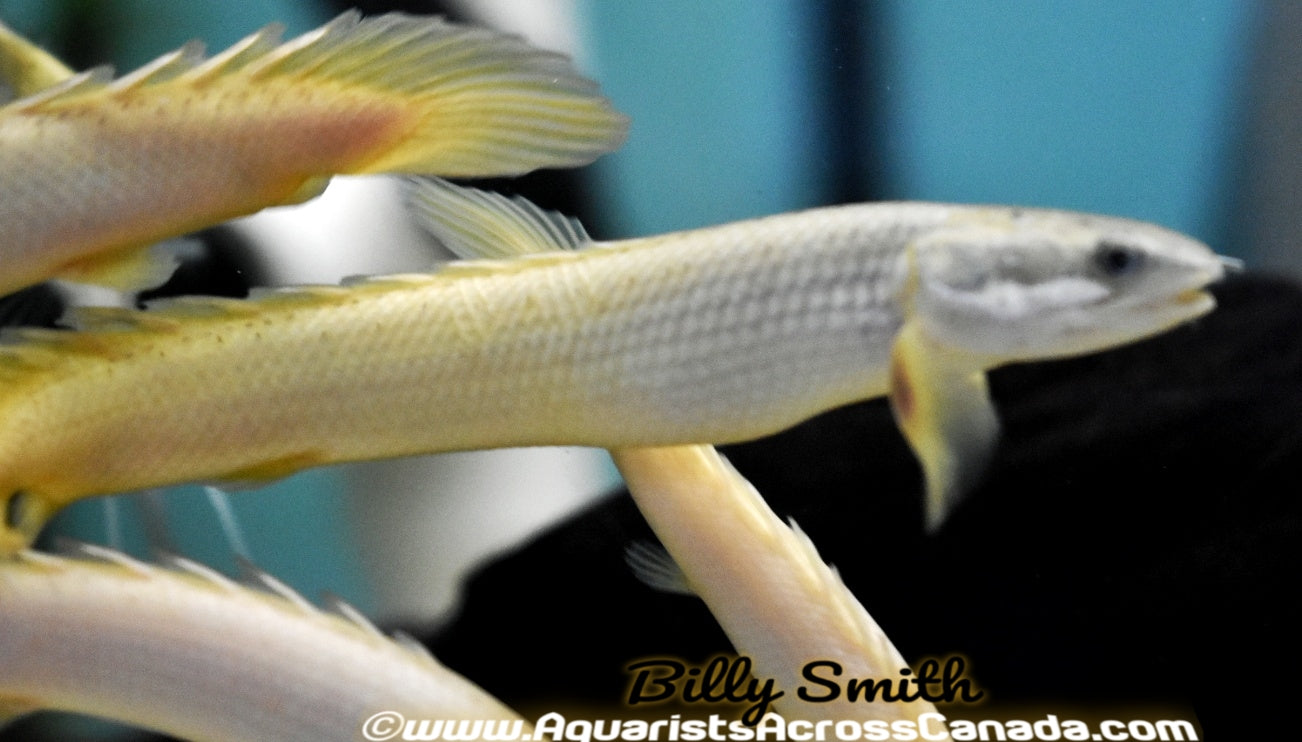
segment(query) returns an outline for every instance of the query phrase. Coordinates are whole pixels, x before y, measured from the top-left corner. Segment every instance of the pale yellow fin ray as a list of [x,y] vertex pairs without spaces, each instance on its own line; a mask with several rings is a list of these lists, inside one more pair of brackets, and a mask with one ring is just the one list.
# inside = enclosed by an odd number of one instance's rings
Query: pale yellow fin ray
[[102,98],[126,99],[161,90],[160,95],[227,83],[245,94],[257,94],[259,86],[284,85],[301,92],[317,90],[317,97],[365,106],[399,117],[403,125],[373,151],[342,165],[342,173],[404,172],[467,176],[515,175],[542,167],[568,167],[587,163],[623,144],[628,122],[598,93],[596,84],[579,74],[564,56],[534,48],[518,37],[448,23],[440,19],[395,13],[363,19],[357,13],[346,13],[322,28],[277,46],[279,27],[268,27],[205,62],[195,46],[188,46],[114,82],[108,68],[98,69],[18,102],[23,112],[34,113],[67,105],[89,105]]
[[225,575],[210,567],[178,554],[163,554],[158,556],[160,564],[168,569],[196,578],[224,592],[232,593],[240,591],[239,585]]
[[280,598],[306,615],[316,615],[320,612],[311,602],[283,581],[249,561],[242,559],[236,559],[241,573],[241,582],[247,586],[264,592],[270,595]]
[[534,48],[516,37],[396,13],[351,24],[331,25],[305,43],[291,42],[248,69],[255,79],[297,76],[386,91],[409,101],[421,122],[402,143],[359,168],[360,172],[400,172],[468,176],[521,173],[539,167],[560,167],[584,164],[620,146],[626,134],[627,118],[612,110],[593,82],[577,73],[566,57]]
[[127,90],[164,83],[174,79],[193,68],[203,57],[205,48],[202,42],[196,40],[188,43],[179,49],[164,55],[127,75],[115,80],[108,88],[113,91]]
[[336,616],[350,623],[363,632],[379,639],[387,639],[386,635],[358,609],[340,596],[333,593],[327,593],[321,597],[321,612],[330,615]]
[[897,336],[892,349],[889,398],[900,429],[921,463],[926,483],[925,504],[926,525],[929,530],[936,530],[984,470],[997,444],[999,423],[988,394],[983,362],[942,348],[930,340],[916,323],[906,323]]
[[113,69],[108,66],[99,66],[74,75],[50,87],[10,104],[16,112],[24,112],[37,111],[70,99],[77,99],[87,95],[100,93],[107,89],[113,78]]
[[0,82],[12,92],[12,97],[21,98],[36,94],[72,77],[75,73],[55,57],[18,34],[0,21]]
[[279,45],[284,31],[284,25],[277,23],[273,23],[246,37],[225,50],[200,63],[179,77],[177,81],[187,84],[204,83],[221,77],[233,75],[257,60],[263,58]]
[[438,178],[421,178],[409,180],[408,197],[409,209],[421,226],[461,259],[504,259],[555,251],[570,251],[593,244],[582,225],[576,220],[555,212],[543,210],[523,198],[508,198],[499,194],[460,186]]

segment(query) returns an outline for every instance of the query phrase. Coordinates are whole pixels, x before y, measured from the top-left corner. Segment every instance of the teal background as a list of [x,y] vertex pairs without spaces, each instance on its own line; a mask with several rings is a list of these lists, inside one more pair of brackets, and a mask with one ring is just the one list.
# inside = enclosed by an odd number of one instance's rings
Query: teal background
[[[1244,153],[1244,122],[1252,113],[1252,47],[1267,18],[1267,5],[1227,0],[982,1],[894,0],[873,3],[723,0],[577,1],[587,68],[633,122],[629,143],[588,171],[609,238],[649,234],[857,198],[915,199],[1051,206],[1138,217],[1192,233],[1226,253],[1253,259],[1252,245],[1236,230],[1236,215],[1248,208],[1239,185],[1252,166]],[[332,18],[339,8],[316,2],[234,0],[229,2],[0,0],[0,18],[78,64],[113,63],[125,72],[197,36],[215,52],[272,20],[286,23],[290,37]],[[311,597],[329,589],[371,613],[374,606],[357,547],[351,539],[341,477],[332,469],[303,473],[260,491],[234,493],[232,499],[256,563]],[[175,546],[189,556],[229,572],[235,562],[199,489],[187,486],[168,496],[167,519]],[[94,500],[72,508],[59,520],[59,531],[82,540],[104,542],[103,503]],[[141,521],[123,504],[124,530],[133,553],[148,552]],[[827,30],[847,23],[861,48],[829,48]],[[838,73],[859,65],[871,71],[858,87],[838,87]],[[844,116],[863,125],[846,133]]]
[[[591,73],[634,123],[628,145],[593,168],[597,198],[615,237],[655,233],[827,203],[839,196],[826,186],[831,171],[846,166],[829,147],[831,125],[820,117],[829,98],[850,103],[866,120],[854,187],[882,198],[1014,203],[1108,212],[1154,220],[1200,236],[1227,252],[1244,252],[1226,232],[1234,202],[1237,127],[1245,115],[1248,50],[1262,13],[1257,3],[1172,0],[1150,2],[918,1],[844,4],[868,44],[852,62],[876,67],[870,88],[830,89],[827,63],[848,51],[820,47],[830,3],[667,0],[652,3],[582,0],[578,5]],[[0,0],[0,18],[71,58],[103,54],[84,63],[111,62],[126,71],[197,36],[217,51],[273,19],[287,24],[287,36],[312,29],[336,12],[323,4],[285,0],[179,3],[154,0],[59,2]],[[260,493],[235,493],[233,501],[257,562],[311,596],[328,589],[369,608],[371,599],[350,547],[339,478],[328,469],[292,477]],[[230,553],[198,488],[183,488],[168,500],[175,542],[189,554],[216,566],[230,565]],[[70,511],[62,526],[76,538],[103,540],[102,504],[93,501]],[[92,53],[59,34],[93,31]],[[126,530],[141,550],[144,543],[127,507]]]

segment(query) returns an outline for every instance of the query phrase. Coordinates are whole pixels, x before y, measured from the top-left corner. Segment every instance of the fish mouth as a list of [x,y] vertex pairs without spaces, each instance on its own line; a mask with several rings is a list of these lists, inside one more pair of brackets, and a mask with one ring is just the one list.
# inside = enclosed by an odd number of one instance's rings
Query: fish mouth
[[1217,265],[1188,278],[1183,287],[1173,287],[1171,292],[1137,305],[1146,310],[1161,310],[1187,312],[1190,319],[1211,310],[1215,305],[1215,299],[1209,291],[1209,287],[1224,280],[1226,273],[1235,271],[1234,265],[1242,265],[1239,261],[1217,255]]
[[1189,289],[1179,293],[1174,296],[1174,302],[1178,305],[1185,306],[1199,304],[1213,298],[1207,290],[1200,288],[1197,289]]
[[[1111,308],[1121,311],[1161,311],[1197,309],[1207,302],[1214,302],[1213,297],[1206,288],[1206,283],[1170,293],[1127,304],[1113,304]],[[1104,297],[1090,304],[1093,307],[1103,308],[1108,306],[1108,298]]]
[[1190,319],[1210,311],[1215,305],[1214,296],[1204,287],[1185,289],[1173,294],[1142,303],[1137,306],[1141,309],[1163,314],[1172,313]]

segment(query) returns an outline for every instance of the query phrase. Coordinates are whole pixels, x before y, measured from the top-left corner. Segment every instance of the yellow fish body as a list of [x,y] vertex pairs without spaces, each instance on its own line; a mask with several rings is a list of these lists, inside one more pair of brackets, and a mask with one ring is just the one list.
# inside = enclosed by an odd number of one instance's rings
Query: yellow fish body
[[[25,543],[52,511],[77,498],[195,480],[263,480],[317,464],[452,450],[534,445],[644,446],[739,441],[773,433],[836,405],[892,393],[905,430],[926,468],[933,518],[938,518],[993,445],[993,417],[981,370],[1016,360],[1081,352],[1149,335],[1210,310],[1213,300],[1200,289],[1221,274],[1221,263],[1205,246],[1157,227],[1104,217],[991,207],[888,203],[831,207],[678,233],[505,260],[455,262],[434,273],[373,279],[348,286],[271,292],[244,301],[185,298],[143,312],[92,308],[72,316],[80,332],[24,331],[0,351],[0,494],[6,496],[10,545]],[[509,254],[589,244],[580,227],[527,204],[427,180],[414,196],[419,215],[447,239]]]
[[[537,168],[582,165],[620,145],[628,124],[562,56],[534,49],[517,38],[430,18],[392,14],[365,19],[349,12],[318,30],[280,45],[276,27],[268,27],[209,60],[194,43],[115,81],[104,68],[82,74],[0,108],[0,176],[7,186],[0,202],[0,295],[52,277],[133,289],[159,283],[169,275],[172,263],[141,247],[265,207],[299,202],[319,193],[333,174],[394,172],[478,176],[517,174]],[[0,71],[21,92],[32,92],[60,76],[58,63],[10,34],[0,34]]]

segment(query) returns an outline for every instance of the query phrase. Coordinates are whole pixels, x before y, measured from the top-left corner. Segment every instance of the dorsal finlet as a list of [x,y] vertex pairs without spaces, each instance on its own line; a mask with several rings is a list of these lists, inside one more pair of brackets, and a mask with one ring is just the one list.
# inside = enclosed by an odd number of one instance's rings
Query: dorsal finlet
[[159,562],[164,566],[181,573],[198,578],[209,584],[228,592],[237,592],[241,589],[237,583],[218,571],[186,557],[175,554],[164,554],[159,556]]
[[399,630],[394,630],[390,636],[391,640],[400,647],[421,658],[440,666],[442,665],[425,644],[421,642],[409,633]]
[[108,547],[77,541],[62,541],[58,541],[58,548],[65,551],[74,557],[97,561],[122,567],[128,571],[143,577],[151,577],[156,573],[154,567],[117,550]]
[[241,574],[241,582],[252,588],[258,589],[283,599],[300,609],[305,614],[314,615],[319,613],[315,606],[300,594],[285,583],[267,572],[257,567],[251,562],[242,558],[237,558]]
[[192,69],[203,59],[205,47],[201,41],[193,40],[173,52],[168,53],[128,74],[114,81],[109,87],[115,93],[169,81]]
[[114,73],[112,66],[102,65],[77,74],[43,91],[10,104],[14,111],[24,112],[64,100],[72,99],[88,93],[102,91],[111,83]]
[[24,562],[32,564],[40,568],[55,571],[64,569],[68,563],[68,559],[56,555],[38,551],[31,548],[24,548],[16,554],[17,559]]
[[879,633],[874,626],[865,625],[864,620],[873,621],[845,584],[838,570],[823,560],[812,540],[797,524],[794,519],[789,518],[788,522],[797,542],[804,572],[811,585],[825,596],[824,605],[831,610],[846,632],[862,644]]
[[380,638],[386,638],[384,634],[359,610],[340,596],[333,593],[327,592],[322,597],[322,609],[325,613],[337,616],[347,621],[365,632]]
[[284,24],[272,23],[239,41],[227,49],[202,62],[181,76],[187,81],[196,83],[236,73],[254,61],[266,56],[279,45],[284,31]]
[[[350,52],[374,63],[377,38],[382,37],[390,55],[404,54],[406,62],[420,57],[439,45],[430,42],[450,37],[463,39],[475,37],[473,31],[436,19],[392,13],[365,19],[356,10],[345,12],[322,27],[280,44],[284,26],[272,23],[210,58],[204,57],[205,45],[196,39],[115,80],[112,66],[102,66],[76,75],[48,89],[17,101],[15,110],[30,111],[53,103],[71,102],[89,94],[127,95],[143,88],[179,80],[189,84],[201,84],[239,72],[254,77],[276,77],[312,74],[324,66],[327,74],[340,81],[388,84],[398,92],[420,81],[409,80],[401,72],[410,65],[398,64],[377,78],[375,69],[366,70]],[[520,47],[541,57],[549,56],[520,43]],[[486,32],[484,36],[495,39],[499,36]]]
[[408,202],[410,210],[421,226],[461,259],[505,259],[554,251],[570,251],[591,245],[592,241],[579,221],[552,211],[545,211],[527,200],[519,197],[509,199],[499,194],[455,185],[445,180],[431,177],[408,179]]

